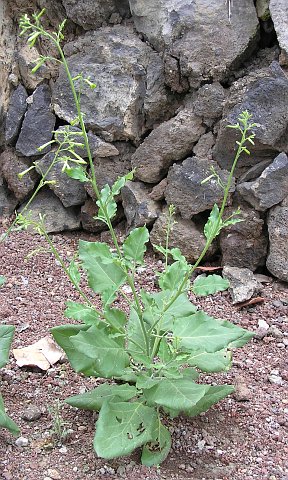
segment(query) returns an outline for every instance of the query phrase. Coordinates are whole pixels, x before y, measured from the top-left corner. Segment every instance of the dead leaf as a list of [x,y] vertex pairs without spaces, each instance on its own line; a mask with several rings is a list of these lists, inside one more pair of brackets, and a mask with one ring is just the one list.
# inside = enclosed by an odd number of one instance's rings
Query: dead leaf
[[224,268],[220,266],[200,266],[196,267],[196,270],[201,270],[199,271],[207,272],[219,270],[223,269]]
[[42,370],[47,370],[58,361],[59,361],[63,354],[62,350],[58,347],[54,341],[50,336],[46,336],[30,346],[13,350],[13,354],[19,367],[26,366],[36,366]]
[[266,299],[262,297],[256,297],[254,298],[250,298],[252,299],[243,302],[237,303],[236,306],[240,308],[256,304],[263,303]]

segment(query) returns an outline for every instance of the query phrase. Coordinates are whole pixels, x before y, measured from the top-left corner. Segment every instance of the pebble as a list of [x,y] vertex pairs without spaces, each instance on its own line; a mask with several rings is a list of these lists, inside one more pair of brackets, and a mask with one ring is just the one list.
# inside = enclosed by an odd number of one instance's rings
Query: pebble
[[241,379],[236,379],[235,386],[235,391],[233,395],[236,400],[239,401],[249,401],[251,397],[251,393],[249,389],[246,385],[244,381]]
[[41,410],[35,405],[29,405],[24,411],[22,415],[22,419],[23,419],[26,421],[34,421],[38,420],[41,416]]
[[280,376],[273,374],[268,376],[268,379],[270,383],[278,385],[282,385],[282,378]]
[[283,337],[283,335],[282,331],[278,328],[275,326],[273,325],[269,328],[268,333],[268,334],[272,335],[275,338],[279,339]]
[[283,307],[283,305],[282,301],[278,300],[273,300],[272,303],[273,306],[277,308],[279,308]]
[[61,476],[59,472],[55,469],[48,469],[47,472],[49,477],[53,480],[60,480],[61,478]]
[[258,321],[258,325],[259,329],[263,329],[267,330],[269,329],[269,325],[265,320],[261,319]]
[[23,437],[19,437],[15,442],[16,446],[19,447],[24,447],[28,446],[29,440],[27,438]]
[[60,453],[64,454],[68,453],[66,452],[68,451],[66,446],[62,446],[59,450]]

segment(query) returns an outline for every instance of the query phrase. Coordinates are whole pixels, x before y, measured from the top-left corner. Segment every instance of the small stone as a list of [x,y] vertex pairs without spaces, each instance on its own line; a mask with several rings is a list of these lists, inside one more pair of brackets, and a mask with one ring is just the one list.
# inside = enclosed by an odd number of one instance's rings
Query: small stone
[[59,450],[60,453],[64,454],[68,453],[66,452],[68,451],[66,446],[62,446]]
[[186,465],[184,464],[180,464],[179,467],[179,469],[184,470],[186,470]]
[[24,411],[22,415],[22,419],[23,419],[26,421],[34,421],[38,420],[41,416],[41,410],[35,405],[29,405]]
[[48,469],[47,474],[48,472],[49,478],[50,476],[52,480],[60,480],[61,478],[61,476],[59,472],[55,469]]
[[280,376],[273,374],[268,376],[268,379],[270,383],[278,385],[282,385],[283,381],[282,383],[282,378]]
[[260,319],[258,322],[258,327],[262,329],[268,330],[269,328],[269,324],[264,320]]
[[249,401],[251,397],[251,393],[249,389],[242,378],[238,378],[237,380],[236,378],[235,387],[234,398],[238,401]]
[[23,437],[19,437],[15,442],[16,446],[19,447],[24,447],[28,446],[29,440],[27,438]]
[[125,476],[125,467],[124,465],[120,465],[117,469],[117,474],[122,477]]
[[279,308],[283,307],[283,305],[282,301],[278,300],[274,300],[273,302],[272,300],[272,304],[275,308]]
[[255,333],[254,338],[258,340],[262,340],[267,334],[268,332],[269,331],[264,328],[258,328]]
[[268,333],[269,334],[275,338],[280,339],[284,338],[283,337],[283,334],[281,330],[275,326],[273,325],[269,328]]

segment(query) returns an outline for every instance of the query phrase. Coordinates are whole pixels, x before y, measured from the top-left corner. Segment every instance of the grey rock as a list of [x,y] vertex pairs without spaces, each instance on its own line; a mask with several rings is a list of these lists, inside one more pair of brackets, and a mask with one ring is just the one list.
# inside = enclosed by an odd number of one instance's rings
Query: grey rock
[[[85,203],[81,208],[81,220],[82,228],[86,231],[97,233],[102,232],[108,229],[107,225],[103,222],[95,218],[98,212],[98,208],[96,205],[95,201],[90,198],[88,198]],[[115,216],[112,221],[113,226],[117,225],[124,217],[124,212],[122,206],[118,204],[117,212]]]
[[[248,206],[241,206],[241,213],[239,217],[243,220],[222,230],[220,234],[220,247],[222,255],[222,265],[228,265],[243,268],[247,268],[254,271],[259,267],[265,265],[268,242],[264,221],[260,218],[260,214]],[[224,212],[224,219],[229,217],[237,208],[227,207]]]
[[31,166],[31,162],[26,158],[17,156],[15,151],[6,149],[0,156],[0,168],[2,171],[2,175],[5,179],[9,188],[13,193],[17,200],[21,201],[25,199],[29,193],[31,193],[35,186],[38,179],[38,175],[36,174],[35,170],[31,170],[21,178],[17,176]]
[[[223,189],[215,178],[211,179],[203,185],[201,183],[203,180],[211,175],[211,166],[213,166],[224,184],[227,182],[229,173],[220,169],[216,163],[194,157],[185,159],[182,164],[175,164],[170,168],[167,179],[168,183],[165,193],[165,199],[168,204],[174,204],[182,217],[186,219],[190,218],[194,215],[212,208],[215,203],[219,204],[223,198]],[[232,192],[236,189],[233,182],[229,191]]]
[[278,152],[285,151],[288,149],[288,137],[287,133],[288,123],[288,79],[281,68],[276,62],[272,62],[271,66],[267,69],[260,70],[234,83],[230,90],[230,93],[225,104],[223,120],[220,123],[220,128],[216,143],[213,152],[213,156],[222,168],[230,169],[236,150],[235,142],[240,139],[238,131],[227,128],[227,125],[236,123],[240,113],[247,109],[253,116],[252,121],[259,125],[254,129],[255,137],[255,146],[249,145],[251,155],[242,155],[238,163],[238,168],[243,167],[252,166],[266,159],[272,160]]
[[32,68],[37,64],[40,54],[38,50],[35,46],[31,48],[24,39],[19,39],[17,47],[17,62],[22,81],[26,89],[30,90],[30,91],[35,89],[46,79],[50,79],[52,70],[48,68],[48,66],[44,64],[35,74],[31,72]]
[[218,80],[224,77],[228,68],[245,56],[257,40],[258,22],[254,5],[252,0],[244,0],[240,3],[234,4],[232,10],[231,22],[229,22],[226,9],[216,0],[210,1],[208,5],[205,0],[181,0],[177,2],[173,0],[130,0],[130,8],[136,29],[146,37],[158,51],[168,49],[174,58],[178,60],[182,76],[189,79],[190,86],[196,87],[200,85],[200,81],[213,79]]
[[283,335],[282,331],[278,328],[275,326],[273,325],[269,327],[268,334],[272,336],[278,339],[282,339],[284,335]]
[[258,18],[259,18],[264,21],[267,21],[270,17],[270,13],[269,6],[270,0],[256,0],[256,10]]
[[17,438],[15,442],[15,445],[18,447],[27,447],[29,443],[29,440],[27,438],[20,436],[22,437]]
[[271,159],[267,159],[258,163],[250,168],[239,178],[238,183],[240,184],[244,182],[248,182],[252,180],[254,180],[261,175],[266,168],[271,164],[273,160]]
[[212,160],[212,149],[215,143],[215,138],[212,132],[208,132],[200,137],[199,141],[197,143],[193,148],[193,153],[199,158],[207,159]]
[[222,114],[225,100],[227,94],[225,90],[220,83],[216,82],[212,84],[207,84],[201,87],[197,92],[196,98],[193,105],[194,112],[202,118],[206,124],[211,125],[215,119],[220,118]]
[[164,199],[164,196],[165,190],[167,186],[167,180],[165,177],[160,183],[154,186],[149,196],[152,200],[159,201]]
[[[87,195],[83,183],[78,180],[71,178],[64,172],[62,172],[63,163],[57,160],[50,170],[50,167],[54,160],[55,156],[55,152],[50,152],[35,163],[37,172],[42,175],[45,174],[48,181],[53,183],[49,183],[49,187],[61,201],[64,207],[69,207],[84,204]],[[49,170],[48,174],[45,173]]]
[[268,214],[267,221],[269,237],[269,250],[266,265],[270,273],[281,280],[288,281],[288,197],[287,197],[281,204],[271,208]]
[[14,211],[18,203],[18,201],[14,195],[8,188],[2,176],[0,174],[0,217],[7,217],[13,214]]
[[154,129],[138,148],[132,158],[132,167],[137,169],[136,174],[137,178],[148,183],[155,183],[160,181],[166,174],[171,164],[184,158],[191,153],[195,143],[206,130],[201,123],[201,119],[190,110],[185,109],[180,111],[175,117],[163,123],[158,127]]
[[[164,83],[164,71],[161,57],[150,47],[136,36],[131,26],[117,25],[113,27],[103,27],[96,31],[89,32],[75,41],[66,45],[65,49],[72,75],[75,76],[83,71],[86,77],[90,76],[90,80],[95,80],[97,87],[92,91],[86,83],[82,84],[81,107],[85,116],[85,124],[108,141],[119,140],[129,140],[138,141],[143,133],[145,121],[150,125],[173,114],[170,97],[166,91]],[[53,87],[53,102],[55,111],[58,116],[69,122],[76,117],[72,95],[68,87],[68,81],[64,70],[60,67],[60,75]],[[81,82],[77,81],[76,88],[79,92]]]
[[[90,147],[92,157],[98,156],[99,157],[106,157],[115,156],[119,155],[119,152],[115,146],[102,140],[102,139],[91,132],[88,132],[89,147]],[[75,136],[71,135],[70,138],[72,141],[83,144],[83,147],[75,147],[75,153],[83,158],[87,158],[88,154],[84,144],[84,140],[82,136],[76,135]],[[55,137],[57,136],[58,141],[62,142],[64,139],[64,132],[67,131],[70,133],[73,132],[80,133],[81,129],[77,127],[67,126],[61,126],[56,131]],[[63,148],[67,147],[64,143]],[[60,134],[63,130],[63,135]]]
[[122,190],[122,196],[123,206],[127,222],[127,226],[129,230],[146,224],[148,226],[154,223],[154,222],[158,217],[161,211],[161,204],[150,199],[149,194],[151,189],[140,182],[134,182],[128,181]]
[[40,409],[35,405],[30,405],[23,411],[22,418],[25,420],[30,422],[31,421],[35,421],[39,419],[41,417],[42,413]]
[[281,48],[288,54],[288,33],[287,29],[288,19],[288,11],[287,4],[286,0],[270,0],[269,7],[274,26],[277,36],[278,41]]
[[[202,232],[202,228],[199,228],[193,221],[182,219],[179,215],[175,215],[175,223],[169,237],[169,248],[178,247],[189,262],[194,263],[198,258],[206,244],[206,240]],[[166,239],[167,215],[167,209],[165,209],[154,224],[150,234],[150,241],[152,245],[160,245],[165,246]],[[206,260],[212,257],[217,248],[215,243],[213,243],[206,254]]]
[[66,11],[67,17],[77,24],[81,26],[86,30],[99,28],[110,19],[111,15],[116,13],[127,16],[129,13],[128,0],[107,0],[104,2],[101,0],[63,0],[63,5]]
[[54,128],[56,119],[54,114],[50,111],[51,96],[49,87],[46,85],[41,85],[33,92],[33,101],[29,106],[24,118],[20,134],[16,146],[16,151],[25,156],[34,156],[39,155],[42,153],[46,153],[50,150],[49,146],[40,153],[37,148],[48,142],[52,139],[52,132]]
[[[51,233],[80,229],[80,217],[78,209],[71,207],[65,209],[61,202],[53,192],[44,188],[37,195],[29,207],[28,211],[25,211],[25,215],[30,215],[31,219],[37,222],[39,221],[39,213],[44,217],[44,222],[47,233]],[[25,205],[24,203],[19,210],[21,213]],[[33,231],[30,227],[30,230],[33,234]]]
[[245,182],[238,185],[237,189],[241,196],[257,210],[264,211],[281,202],[288,194],[288,156],[284,153],[280,153],[274,160],[262,173],[258,179],[251,182]]
[[268,379],[270,383],[278,385],[282,385],[283,383],[282,377],[278,375],[272,374],[268,376]]
[[250,269],[226,266],[223,269],[223,276],[229,280],[230,284],[230,291],[232,298],[233,304],[243,302],[252,298],[253,295],[257,293],[261,290],[261,285],[256,279]]
[[21,126],[23,118],[27,108],[26,100],[28,96],[27,92],[23,85],[19,84],[12,94],[10,99],[8,113],[7,111],[5,134],[5,139],[7,144],[11,145],[15,145]]

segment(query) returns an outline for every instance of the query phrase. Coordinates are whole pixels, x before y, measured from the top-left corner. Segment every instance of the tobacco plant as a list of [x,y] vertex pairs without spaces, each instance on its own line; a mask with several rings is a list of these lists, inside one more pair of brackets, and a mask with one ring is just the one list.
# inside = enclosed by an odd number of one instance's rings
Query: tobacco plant
[[[236,124],[229,126],[240,132],[236,153],[227,183],[223,188],[223,200],[219,208],[215,203],[204,229],[206,244],[194,266],[189,264],[178,248],[169,248],[169,237],[173,224],[174,208],[170,206],[167,220],[165,245],[155,246],[165,258],[165,271],[157,272],[159,288],[157,292],[136,289],[135,274],[145,261],[146,248],[149,241],[149,231],[145,225],[130,232],[121,246],[111,224],[117,210],[116,199],[125,183],[133,174],[119,178],[112,187],[107,185],[99,192],[81,106],[81,92],[85,82],[92,90],[97,86],[80,72],[73,78],[61,46],[65,21],[60,25],[58,31],[51,33],[45,30],[41,22],[42,11],[30,19],[26,14],[20,20],[21,34],[28,34],[28,42],[32,47],[40,36],[44,36],[56,46],[59,56],[56,60],[66,72],[74,100],[75,118],[71,124],[80,126],[79,140],[75,146],[75,137],[69,126],[65,127],[66,140],[63,144],[57,136],[51,143],[56,148],[53,163],[60,162],[69,176],[91,185],[95,193],[98,210],[97,218],[104,222],[110,231],[114,248],[105,243],[79,240],[78,258],[68,265],[59,255],[45,229],[45,218],[36,221],[23,214],[16,221],[23,226],[32,226],[43,235],[81,296],[81,302],[68,301],[64,316],[80,323],[59,326],[51,330],[55,340],[64,350],[74,370],[85,375],[109,380],[89,392],[67,398],[66,402],[74,407],[98,411],[94,448],[100,457],[108,459],[129,454],[137,448],[142,447],[141,462],[148,466],[160,464],[168,455],[171,445],[171,438],[164,419],[184,414],[192,417],[204,411],[234,391],[233,385],[211,385],[198,382],[200,373],[226,372],[231,366],[233,348],[241,347],[252,337],[252,333],[225,320],[213,318],[197,308],[189,299],[190,290],[197,295],[208,295],[228,288],[228,281],[217,275],[199,276],[191,283],[191,276],[222,228],[240,221],[238,210],[226,220],[223,215],[236,164],[243,151],[249,153],[246,144],[254,139],[252,117],[247,111],[241,113]],[[122,298],[129,305],[128,313],[115,307],[115,301]],[[76,146],[87,150],[88,166],[75,150]],[[82,290],[81,285],[86,279],[92,292],[88,297]],[[100,296],[102,306],[98,310],[93,303],[93,294]],[[42,56],[33,70],[39,69],[48,58]],[[214,171],[203,183],[218,175]],[[44,183],[47,172],[43,172]]]

